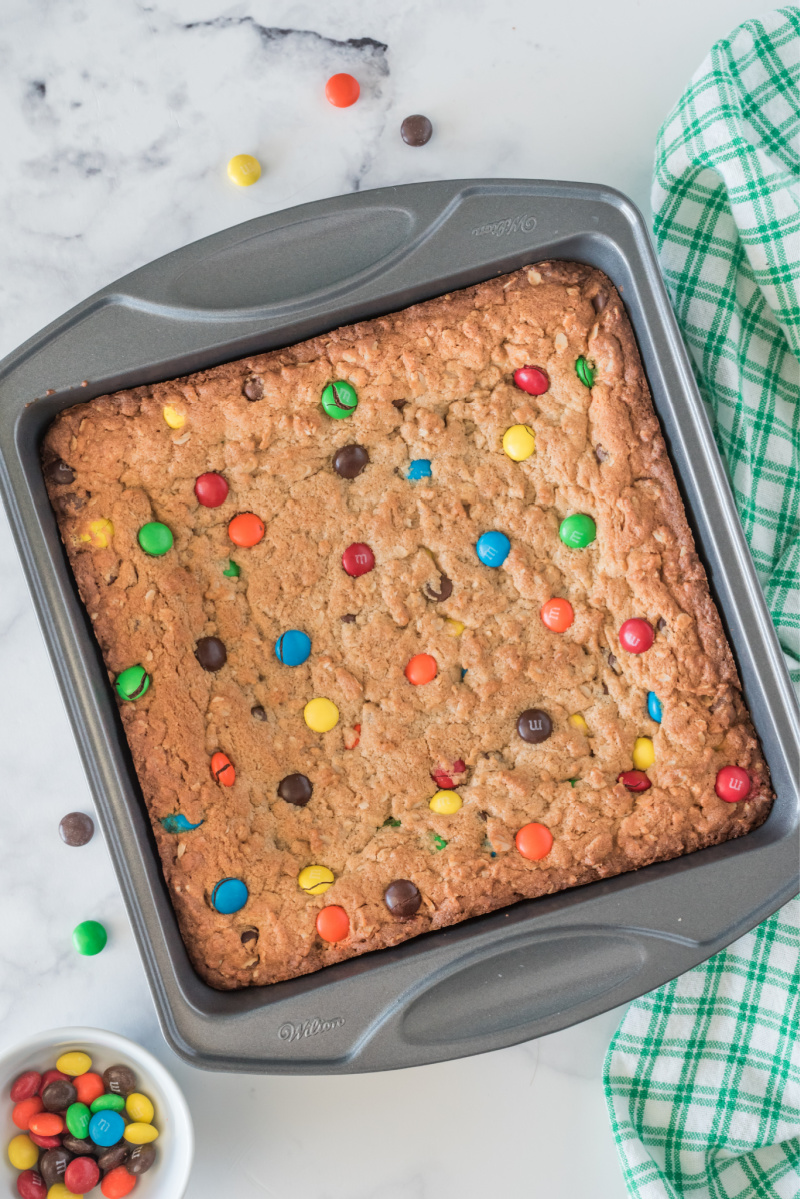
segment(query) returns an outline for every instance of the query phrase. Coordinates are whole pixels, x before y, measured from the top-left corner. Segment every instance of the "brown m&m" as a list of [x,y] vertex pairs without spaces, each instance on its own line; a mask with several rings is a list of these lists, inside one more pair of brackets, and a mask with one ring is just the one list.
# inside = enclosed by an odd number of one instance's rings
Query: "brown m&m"
[[287,802],[298,807],[303,807],[312,799],[313,785],[305,774],[295,773],[284,777],[278,785],[278,796]]
[[518,717],[517,730],[520,738],[529,743],[536,744],[541,743],[548,739],[552,732],[552,720],[546,712],[538,709],[527,709]]
[[210,672],[217,672],[224,666],[227,660],[227,652],[224,643],[218,638],[214,636],[200,638],[196,644],[195,655],[199,663],[204,670]]
[[417,913],[422,901],[422,896],[415,884],[409,880],[399,879],[389,884],[384,894],[384,901],[389,911],[398,918],[408,918]]
[[332,464],[335,471],[341,478],[352,479],[358,476],[370,462],[369,454],[366,448],[359,444],[349,444],[338,449],[334,455]]
[[72,483],[76,477],[73,470],[63,459],[56,459],[48,465],[45,471],[48,478],[52,483],[60,485],[66,485]]
[[401,137],[406,144],[413,147],[420,147],[426,144],[430,140],[433,130],[431,120],[422,114],[412,114],[404,119],[401,125]]
[[92,839],[94,832],[94,824],[92,818],[87,814],[80,812],[71,812],[63,817],[59,825],[59,833],[63,842],[67,845],[73,847],[79,847],[85,845]]

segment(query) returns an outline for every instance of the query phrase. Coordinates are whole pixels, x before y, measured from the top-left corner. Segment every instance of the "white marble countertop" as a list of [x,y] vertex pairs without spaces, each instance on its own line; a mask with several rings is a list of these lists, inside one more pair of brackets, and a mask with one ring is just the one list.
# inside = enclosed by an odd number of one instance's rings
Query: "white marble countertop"
[[[337,193],[417,180],[477,176],[551,177],[608,183],[628,193],[647,214],[653,145],[660,122],[712,42],[753,13],[751,0],[671,0],[668,10],[647,0],[579,0],[555,5],[536,0],[396,0],[392,5],[350,0],[325,5],[301,0],[75,0],[3,0],[0,22],[0,356],[101,285],[182,244],[256,215]],[[93,807],[5,520],[0,515],[0,738],[4,767],[0,824],[0,1046],[48,1025],[93,1024],[123,1032],[152,1048],[182,1082],[196,1122],[198,1151],[187,1199],[223,1196],[322,1199],[478,1199],[501,1194],[622,1199],[625,1193],[605,1112],[600,1079],[603,1056],[619,1011],[530,1044],[471,1059],[387,1074],[309,1079],[205,1074],[181,1064],[163,1042],[107,853],[99,835],[85,849],[67,849],[56,832],[62,814]],[[110,930],[110,945],[98,958],[79,958],[70,947],[71,928],[84,918],[100,918]],[[334,110],[322,97],[328,75],[348,70],[362,81],[362,98],[352,110]],[[238,190],[225,178],[226,159],[239,151],[257,154],[265,169],[258,185]],[[428,114],[436,131],[427,148],[407,148],[397,132],[404,115]]]

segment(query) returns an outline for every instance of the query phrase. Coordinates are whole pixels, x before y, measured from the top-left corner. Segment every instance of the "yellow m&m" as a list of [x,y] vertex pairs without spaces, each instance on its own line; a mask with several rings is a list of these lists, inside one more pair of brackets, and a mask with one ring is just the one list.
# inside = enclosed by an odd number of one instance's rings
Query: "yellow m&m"
[[165,421],[169,427],[176,430],[182,428],[186,422],[186,416],[171,405],[165,405],[162,410],[162,414]]
[[535,435],[532,429],[526,425],[518,424],[507,429],[502,440],[503,449],[507,456],[519,463],[529,458],[535,452]]
[[227,167],[227,173],[232,182],[239,186],[248,186],[257,182],[261,175],[261,166],[257,159],[251,155],[245,154],[240,154],[231,158]]
[[639,770],[645,771],[654,764],[655,758],[655,752],[652,740],[648,737],[638,737],[635,742],[632,755],[634,766]]
[[449,635],[455,637],[460,637],[466,627],[464,623],[456,619],[448,618],[446,621],[446,630]]
[[107,548],[110,544],[112,538],[114,534],[114,527],[112,522],[106,518],[102,518],[91,521],[80,536],[80,540],[84,542],[89,542],[97,548]]
[[151,1124],[154,1117],[154,1106],[148,1097],[140,1093],[132,1092],[127,1097],[125,1103],[125,1109],[132,1122]]
[[80,1076],[86,1073],[91,1069],[92,1061],[87,1053],[80,1051],[71,1051],[61,1055],[56,1062],[56,1068],[66,1074],[75,1077]]
[[585,735],[588,735],[589,731],[587,723],[583,715],[579,713],[575,713],[568,718],[571,726]]
[[431,799],[429,803],[429,808],[438,814],[448,815],[456,813],[462,806],[463,802],[461,798],[455,791],[449,790],[439,790]]
[[328,890],[335,880],[335,876],[329,868],[319,865],[312,865],[305,868],[299,873],[297,881],[300,888],[308,894],[317,895],[322,894]]
[[39,1150],[26,1134],[19,1134],[10,1140],[7,1151],[10,1163],[16,1170],[28,1170],[35,1166],[39,1158]]
[[135,1145],[146,1144],[156,1140],[159,1134],[157,1129],[152,1124],[146,1123],[136,1122],[128,1125],[123,1134],[124,1139],[128,1142]]
[[74,1199],[74,1193],[68,1190],[65,1184],[59,1182],[52,1185],[47,1192],[47,1199]]
[[306,704],[303,713],[306,724],[312,731],[325,732],[332,730],[339,721],[339,711],[336,705],[328,699],[323,697],[318,697],[313,699]]

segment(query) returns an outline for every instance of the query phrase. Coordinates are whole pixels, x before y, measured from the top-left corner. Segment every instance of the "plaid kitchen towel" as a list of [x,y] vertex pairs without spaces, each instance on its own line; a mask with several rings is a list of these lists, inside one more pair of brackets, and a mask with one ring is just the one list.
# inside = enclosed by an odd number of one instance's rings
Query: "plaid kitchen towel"
[[[748,22],[715,46],[664,125],[658,140],[653,194],[654,230],[662,270],[731,482],[741,519],[795,685],[800,685],[800,90],[800,9],[791,6]],[[800,898],[714,958],[631,1005],[610,1045],[605,1064],[606,1098],[626,1184],[633,1199],[800,1199]]]

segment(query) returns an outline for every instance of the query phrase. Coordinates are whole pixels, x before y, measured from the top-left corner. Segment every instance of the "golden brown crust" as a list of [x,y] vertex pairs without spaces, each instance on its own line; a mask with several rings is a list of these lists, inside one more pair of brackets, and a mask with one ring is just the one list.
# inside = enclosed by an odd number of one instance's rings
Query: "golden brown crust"
[[[200,975],[219,989],[278,981],[512,903],[670,858],[741,835],[763,822],[773,801],[767,769],[742,699],[736,669],[692,539],[627,316],[615,289],[601,272],[576,263],[549,262],[294,346],[166,383],[104,397],[62,412],[46,436],[43,458],[68,462],[74,482],[47,481],[69,558],[111,676],[140,661],[154,679],[145,697],[120,709],[187,948]],[[636,795],[617,782],[639,735],[654,739],[653,788]],[[465,762],[455,781],[465,806],[454,816],[433,814],[431,769]],[[745,803],[725,804],[714,794],[716,772],[730,762],[750,770],[754,796]],[[320,410],[320,392],[333,379],[348,379],[360,395],[354,416],[334,422]],[[383,903],[384,888],[395,878],[413,879],[424,898],[417,916],[398,921]],[[515,850],[514,833],[530,820],[548,824],[556,840],[547,858],[529,862]],[[215,881],[232,875],[246,880],[251,898],[236,915],[219,915],[208,904]],[[280,665],[272,647],[286,628],[303,628],[313,639],[312,657],[300,668]],[[255,511],[268,527],[261,545],[237,550],[227,538],[227,523],[237,511]],[[352,936],[337,945],[323,943],[314,930],[317,910],[332,902],[348,910]],[[659,627],[653,649],[637,657],[619,649],[618,627],[636,615]],[[570,550],[558,540],[559,523],[573,511],[595,518],[598,540],[586,550]],[[495,527],[511,537],[512,551],[499,571],[481,566],[474,549],[479,534]],[[149,558],[137,545],[138,527],[154,518],[170,525],[176,545],[164,558]],[[518,713],[533,706],[551,713],[554,734],[539,746],[525,743],[515,732]],[[370,464],[355,480],[343,480],[330,468],[334,449],[355,441],[369,448]],[[319,694],[335,701],[342,717],[333,732],[315,734],[303,722],[303,705]],[[232,491],[222,508],[202,508],[192,492],[196,475],[222,471]],[[501,435],[516,422],[535,429],[536,453],[520,464],[504,456]],[[538,613],[551,595],[569,598],[577,616],[566,634],[549,633]],[[341,569],[341,552],[353,541],[367,541],[376,555],[376,569],[354,580]],[[197,639],[213,634],[226,642],[229,660],[217,674],[202,670],[193,654]],[[314,863],[330,866],[337,879],[325,896],[306,896],[296,884],[299,870]],[[546,369],[552,385],[546,395],[530,397],[512,385],[512,372],[529,362]],[[292,807],[276,795],[281,777],[306,773],[315,789],[307,808]],[[411,687],[402,671],[418,651],[435,655],[439,676],[427,686]],[[227,752],[238,771],[235,786],[223,789],[210,778],[210,755]],[[176,835],[165,831],[160,819],[179,811],[200,828]],[[452,595],[438,604],[425,597],[444,572],[453,582]],[[432,461],[432,479],[407,480],[409,459]],[[591,392],[574,373],[579,354],[596,366]],[[652,689],[664,703],[663,724],[649,719],[645,698]],[[161,413],[168,403],[188,418],[182,429],[170,430]],[[264,398],[250,403],[242,388],[255,375]],[[585,715],[588,737],[568,723],[573,712]],[[230,557],[242,568],[239,579],[222,575]],[[252,705],[263,705],[266,721],[252,718]]]

